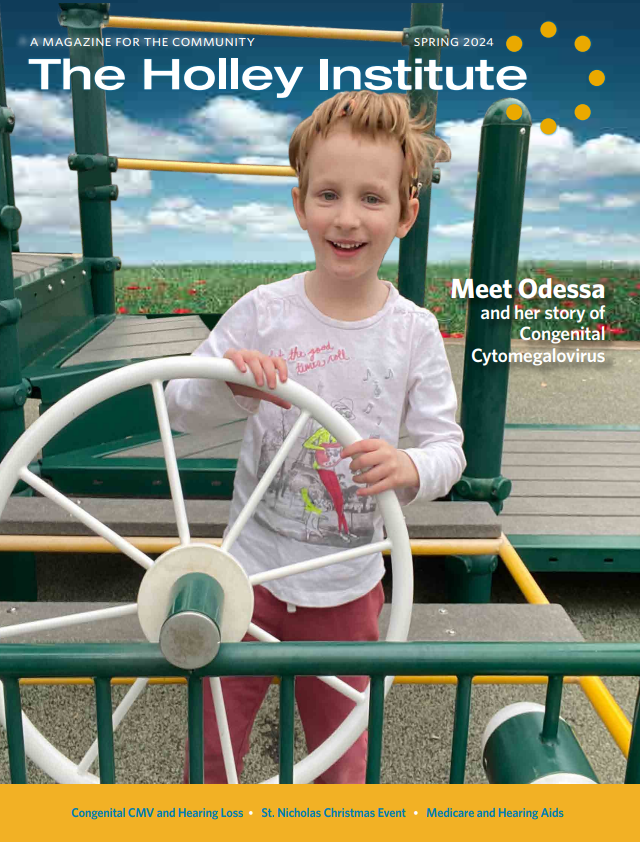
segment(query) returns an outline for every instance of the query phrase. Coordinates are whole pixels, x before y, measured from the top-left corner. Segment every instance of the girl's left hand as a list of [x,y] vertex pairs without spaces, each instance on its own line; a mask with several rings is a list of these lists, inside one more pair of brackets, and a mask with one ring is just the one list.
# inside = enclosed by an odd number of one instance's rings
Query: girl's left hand
[[369,496],[391,489],[407,487],[419,488],[420,480],[418,472],[413,461],[407,453],[394,447],[382,439],[369,439],[359,441],[341,450],[342,458],[355,457],[349,466],[352,472],[356,472],[353,477],[354,482],[366,484],[367,488],[358,490],[357,496]]

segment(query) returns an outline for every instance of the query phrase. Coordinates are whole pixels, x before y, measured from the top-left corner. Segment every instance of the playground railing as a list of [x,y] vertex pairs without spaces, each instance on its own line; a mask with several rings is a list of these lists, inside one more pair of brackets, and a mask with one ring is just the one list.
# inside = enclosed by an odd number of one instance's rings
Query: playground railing
[[[369,696],[369,740],[366,783],[380,783],[384,713],[384,683],[387,676],[452,674],[457,677],[457,685],[449,783],[464,783],[473,677],[490,675],[517,676],[548,676],[546,703],[540,741],[554,743],[558,730],[564,676],[640,676],[640,644],[560,643],[478,643],[454,642],[314,643],[282,642],[277,644],[261,643],[223,644],[217,657],[205,669],[184,671],[167,663],[156,644],[140,643],[125,644],[27,645],[0,645],[0,679],[4,685],[11,777],[12,783],[26,783],[26,774],[19,678],[91,676],[95,683],[100,772],[101,783],[115,783],[115,771],[111,700],[111,680],[112,676],[185,677],[188,684],[188,733],[191,747],[200,746],[200,751],[190,750],[189,771],[191,783],[203,782],[203,679],[210,676],[280,676],[279,783],[293,783],[294,682],[296,676],[341,675],[368,675],[371,681]],[[636,703],[624,783],[640,783],[640,741],[637,734],[638,707]]]

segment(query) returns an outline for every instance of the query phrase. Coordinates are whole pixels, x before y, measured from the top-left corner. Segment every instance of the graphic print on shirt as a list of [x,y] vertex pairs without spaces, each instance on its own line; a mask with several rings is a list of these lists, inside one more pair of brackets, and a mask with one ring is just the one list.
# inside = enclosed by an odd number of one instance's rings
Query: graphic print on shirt
[[[294,446],[269,487],[255,513],[256,520],[262,527],[307,543],[339,547],[355,547],[365,545],[374,540],[375,498],[371,496],[358,497],[357,492],[361,485],[353,482],[349,458],[343,460],[340,454],[342,447],[333,435],[316,421],[310,418],[299,440],[299,447]],[[257,475],[259,481],[292,428],[297,416],[270,406],[268,411],[280,419],[264,434]],[[352,400],[348,398],[332,401],[332,406],[349,421],[357,423]],[[322,383],[317,391],[322,398]]]

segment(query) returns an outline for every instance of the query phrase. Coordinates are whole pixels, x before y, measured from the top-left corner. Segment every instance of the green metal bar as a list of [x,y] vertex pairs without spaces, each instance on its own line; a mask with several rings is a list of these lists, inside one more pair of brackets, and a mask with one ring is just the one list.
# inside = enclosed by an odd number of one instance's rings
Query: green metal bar
[[[490,106],[482,127],[470,275],[476,284],[517,283],[518,257],[523,208],[531,119],[525,105],[516,99],[504,99]],[[481,348],[486,351],[509,352],[512,319],[482,319],[482,311],[489,308],[503,310],[512,303],[505,296],[495,299],[469,298],[467,305],[467,319],[461,409],[461,425],[465,435],[464,450],[468,465],[464,475],[454,488],[453,499],[487,500],[498,514],[511,488],[510,482],[501,476],[501,466],[509,371],[509,362],[490,362],[486,367],[474,362],[471,356],[474,349]],[[523,115],[515,121],[505,113],[510,105],[520,106]]]
[[198,784],[204,783],[204,737],[203,714],[204,716],[202,678],[189,673],[188,680],[188,724],[189,746],[189,783]]
[[640,737],[639,733],[640,727],[640,721],[639,717],[640,711],[640,686],[639,688],[634,713],[631,738],[625,776],[625,784],[636,784],[640,783]]
[[[400,242],[399,257],[399,274],[398,289],[401,294],[421,307],[425,307],[425,296],[428,240],[430,216],[431,184],[422,186],[419,197],[420,209],[416,220],[412,228]],[[426,26],[442,27],[443,3],[412,3],[410,28]],[[409,95],[412,114],[417,114],[425,105],[427,116],[435,114],[437,106],[437,91],[431,89],[424,80],[421,90],[412,89]],[[437,46],[417,46],[411,43],[408,62],[412,69],[408,77],[408,84],[414,87],[416,60],[421,59],[423,67],[428,67],[429,60],[434,59],[439,67],[441,47]],[[430,133],[435,135],[435,126]]]
[[468,742],[468,736],[472,682],[472,675],[459,675],[456,693],[450,772],[449,784],[464,784]]
[[[7,133],[2,133],[2,142],[8,204],[15,207],[15,198],[12,165],[10,137]],[[3,46],[1,23],[0,24],[0,107],[7,107]],[[19,252],[19,247],[18,230],[16,229],[11,232],[12,252]]]
[[26,769],[26,761],[24,745],[24,737],[22,723],[22,715],[19,683],[18,678],[2,678],[6,716],[7,739],[11,780],[12,784],[27,784]]
[[541,738],[543,742],[554,742],[557,738],[563,688],[563,676],[550,676],[548,680],[545,705],[545,710]]
[[95,686],[99,760],[100,780],[101,784],[115,784],[115,766],[113,736],[111,685],[110,677],[95,677]]
[[[195,676],[258,675],[459,675],[498,675],[589,676],[640,675],[640,644],[624,643],[508,643],[416,642],[342,643],[338,646],[330,642],[232,643],[223,644],[217,657],[207,666],[196,671]],[[60,644],[55,646],[18,644],[0,644],[0,677],[42,677],[113,676],[130,677],[181,676],[189,674],[171,665],[163,658],[158,645],[149,643],[91,644]]]
[[[100,43],[102,32],[100,26],[108,20],[108,4],[98,4],[101,8],[85,8],[86,4],[64,3],[59,18],[61,25],[66,26],[71,39],[70,56],[70,68],[80,66],[88,69],[90,78],[88,89],[84,90],[84,80],[82,71],[71,72],[71,84],[76,155],[87,156],[87,168],[78,167],[78,184],[83,254],[85,258],[98,259],[91,280],[94,314],[115,314],[114,265],[112,238],[111,200],[117,196],[117,191],[111,191],[111,174],[115,167],[108,159],[108,142],[105,91],[95,85],[95,74],[104,66],[103,49]],[[95,159],[89,162],[91,155]]]
[[295,688],[295,675],[281,676],[279,704],[279,784],[293,784],[294,750],[294,710]]
[[385,676],[372,676],[370,681],[369,692],[368,746],[365,784],[379,784],[381,767],[384,712],[384,692]]
[[[30,382],[24,379],[21,364],[18,324],[22,310],[21,301],[16,297],[13,268],[12,249],[17,247],[17,231],[21,222],[21,216],[14,204],[13,182],[9,136],[15,126],[15,118],[11,110],[6,107],[6,97],[1,37],[0,33],[0,462],[25,430],[24,405],[31,392]],[[2,558],[3,568],[0,578],[0,599],[30,601],[37,599],[35,553],[22,553],[10,553]]]

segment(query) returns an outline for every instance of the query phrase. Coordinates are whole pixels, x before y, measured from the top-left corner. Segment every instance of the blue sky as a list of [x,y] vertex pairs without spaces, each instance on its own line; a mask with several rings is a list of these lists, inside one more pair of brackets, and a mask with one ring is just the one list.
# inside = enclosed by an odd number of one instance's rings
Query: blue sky
[[[456,84],[483,58],[496,70],[513,64],[525,70],[528,82],[519,92],[480,89],[476,75],[473,91],[441,90],[438,101],[438,132],[452,147],[452,162],[441,166],[443,180],[433,191],[429,254],[432,261],[469,259],[480,128],[484,113],[493,101],[513,94],[527,104],[533,121],[520,257],[554,260],[640,262],[640,116],[637,109],[639,11],[637,2],[555,2],[517,9],[511,0],[445,2],[443,25],[459,38],[492,39],[493,45],[443,48],[440,65],[452,67]],[[122,68],[126,84],[107,94],[110,152],[116,156],[221,161],[263,160],[268,163],[286,163],[291,129],[333,91],[319,91],[319,60],[326,57],[332,66],[392,66],[409,55],[406,47],[385,43],[256,37],[252,45],[202,48],[171,46],[172,39],[189,33],[104,29],[105,37],[169,37],[169,47],[105,47],[105,63]],[[114,175],[121,197],[114,205],[114,252],[130,264],[155,262],[313,260],[312,249],[293,216],[288,180],[120,171]],[[52,68],[49,90],[41,90],[40,67],[28,63],[30,58],[68,58],[68,48],[42,47],[42,38],[67,35],[57,22],[57,4],[36,0],[26,5],[2,6],[2,16],[8,101],[17,118],[12,140],[17,203],[22,212],[21,246],[24,251],[78,251],[80,246],[75,175],[68,170],[65,157],[74,149],[70,91],[63,90],[60,68]],[[400,30],[410,23],[410,3],[326,1],[321,4],[248,2],[214,7],[213,20]],[[180,59],[181,72],[200,64],[218,71],[218,58],[238,58],[240,73],[249,66],[280,67],[289,78],[297,67],[303,68],[288,98],[276,96],[283,88],[278,79],[266,90],[219,91],[218,80],[209,90],[193,91],[183,83],[175,92],[167,79],[155,79],[152,90],[143,90],[143,61],[152,58],[154,69],[169,69],[172,59]],[[161,1],[111,3],[111,14],[205,20],[205,4],[185,0],[179,5]],[[538,129],[543,118],[554,118],[559,129],[548,137]],[[549,40],[540,34],[540,24],[553,20],[559,31]],[[594,68],[605,72],[605,84],[594,88],[587,79]],[[591,107],[591,118],[580,122],[573,111],[581,102]],[[591,48],[583,54],[573,44],[580,34],[591,38]],[[516,53],[506,49],[506,39],[518,34],[524,46]],[[387,258],[397,257],[397,240]],[[348,73],[342,89],[353,87]]]

